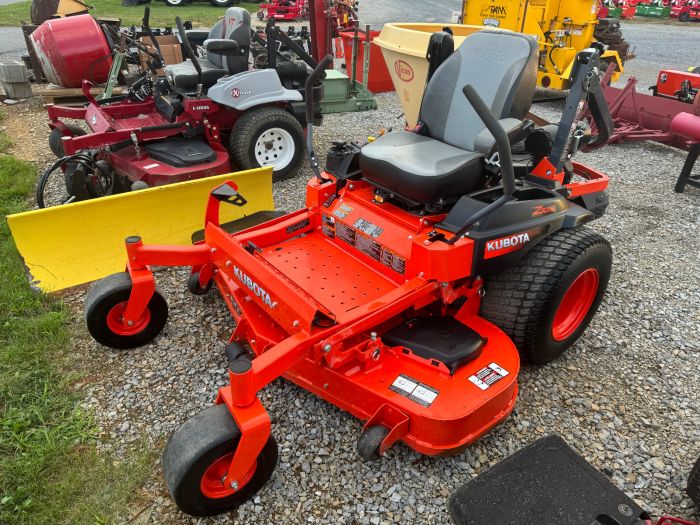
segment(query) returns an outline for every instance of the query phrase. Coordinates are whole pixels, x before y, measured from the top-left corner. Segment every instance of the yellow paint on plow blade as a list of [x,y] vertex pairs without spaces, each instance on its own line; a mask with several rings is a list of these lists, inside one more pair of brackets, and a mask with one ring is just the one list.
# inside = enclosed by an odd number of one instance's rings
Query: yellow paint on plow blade
[[249,202],[242,207],[221,203],[219,220],[223,223],[264,210],[274,210],[271,168],[262,168],[179,183],[7,216],[8,223],[18,249],[30,274],[30,280],[45,292],[55,291],[95,280],[115,272],[124,271],[126,262],[125,237],[139,235],[145,244],[190,244],[192,233],[203,228],[206,205],[210,191],[230,179],[238,185],[240,194]]

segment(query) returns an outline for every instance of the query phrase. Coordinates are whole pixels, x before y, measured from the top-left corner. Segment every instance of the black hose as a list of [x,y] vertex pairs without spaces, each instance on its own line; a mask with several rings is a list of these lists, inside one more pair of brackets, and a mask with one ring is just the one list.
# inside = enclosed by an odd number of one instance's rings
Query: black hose
[[36,200],[39,208],[45,208],[46,204],[44,196],[48,182],[52,174],[57,171],[65,165],[72,164],[83,167],[87,173],[97,173],[98,170],[101,174],[99,179],[101,185],[103,179],[107,182],[101,189],[100,196],[104,194],[110,185],[111,181],[109,175],[97,163],[94,157],[85,153],[78,153],[63,157],[54,162],[42,175],[39,179],[36,192]]
[[70,163],[74,163],[87,168],[90,168],[93,163],[93,159],[90,156],[80,153],[64,157],[54,162],[40,177],[37,185],[36,196],[37,205],[41,208],[46,208],[45,204],[44,195],[48,181],[51,175],[65,164]]

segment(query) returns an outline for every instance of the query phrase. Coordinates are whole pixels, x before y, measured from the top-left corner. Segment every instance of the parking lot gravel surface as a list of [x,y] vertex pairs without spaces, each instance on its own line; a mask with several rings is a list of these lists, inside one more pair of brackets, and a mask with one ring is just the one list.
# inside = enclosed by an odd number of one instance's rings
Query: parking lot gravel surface
[[[612,146],[577,158],[610,175],[610,210],[592,226],[612,243],[615,258],[609,292],[593,323],[573,349],[550,366],[522,368],[519,397],[514,413],[503,424],[458,456],[434,459],[420,456],[404,446],[395,446],[379,463],[364,463],[354,450],[363,423],[286,381],[277,380],[260,395],[273,420],[273,431],[280,445],[280,463],[271,481],[255,498],[235,512],[196,523],[449,523],[446,499],[460,485],[538,437],[557,432],[628,494],[656,515],[667,513],[692,518],[694,510],[683,490],[689,469],[700,452],[700,422],[697,387],[700,370],[700,292],[696,283],[698,274],[700,191],[692,189],[681,195],[671,191],[684,157],[681,152],[652,143]],[[87,405],[104,429],[102,444],[121,454],[131,443],[144,438],[161,450],[170,432],[192,415],[212,404],[217,389],[227,381],[223,349],[233,325],[217,293],[195,298],[185,290],[186,270],[157,271],[157,279],[170,304],[171,317],[163,333],[152,345],[122,353],[101,348],[85,336],[81,315],[83,293],[66,297],[75,313],[76,352],[97,364],[104,372],[83,385]],[[317,152],[326,151],[332,140],[340,138],[362,140],[382,127],[400,126],[400,109],[393,94],[379,95],[380,111],[327,116],[315,139]],[[165,489],[158,466],[154,464],[154,477],[145,489],[150,502],[138,517],[139,522],[161,523],[196,522],[176,509]],[[276,207],[290,211],[302,205],[308,169],[297,177],[275,186]],[[547,118],[557,117],[558,105],[541,105],[536,109]]]
[[[700,190],[690,188],[682,195],[672,191],[684,158],[683,152],[652,143],[613,145],[576,159],[611,176],[609,208],[605,216],[590,226],[612,242],[614,265],[608,293],[597,316],[575,347],[557,361],[545,367],[523,366],[520,377],[520,394],[514,412],[504,423],[457,456],[433,459],[421,456],[402,445],[394,446],[380,462],[364,463],[354,450],[363,423],[281,378],[263,390],[260,396],[272,419],[273,432],[280,446],[280,460],[274,476],[255,498],[236,511],[216,518],[195,520],[178,511],[167,493],[158,464],[153,465],[153,475],[143,490],[148,503],[124,519],[134,523],[320,523],[363,524],[408,523],[448,524],[447,497],[460,485],[542,435],[558,433],[618,486],[656,516],[663,514],[700,519],[683,490],[689,469],[700,453],[700,290],[698,286],[700,242]],[[158,271],[156,277],[170,304],[170,321],[159,338],[143,348],[120,353],[100,347],[87,336],[82,320],[83,290],[64,296],[72,312],[75,360],[98,372],[77,385],[101,429],[100,444],[120,457],[135,443],[144,441],[160,452],[171,432],[187,419],[213,403],[217,389],[228,382],[223,349],[233,327],[223,302],[215,292],[195,298],[185,290],[186,269]],[[321,159],[334,139],[363,141],[381,128],[401,129],[400,108],[394,94],[378,95],[379,111],[328,116],[316,133],[316,151]],[[4,109],[7,130],[20,132],[17,122],[30,124],[33,143],[44,144],[48,134],[41,108],[22,105]],[[292,211],[301,206],[310,172],[306,164],[297,177],[274,186],[277,209]],[[554,121],[561,106],[541,103],[532,110]],[[45,150],[28,154],[45,164],[51,157]],[[21,152],[24,145],[18,141],[14,152]]]

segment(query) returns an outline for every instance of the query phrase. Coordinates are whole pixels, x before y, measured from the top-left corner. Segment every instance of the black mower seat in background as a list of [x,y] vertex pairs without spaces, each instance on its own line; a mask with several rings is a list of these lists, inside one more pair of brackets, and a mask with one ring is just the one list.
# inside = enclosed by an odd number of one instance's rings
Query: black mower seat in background
[[[220,20],[209,30],[208,40],[227,39],[236,40],[242,53],[235,56],[224,56],[207,50],[207,56],[198,60],[202,70],[202,81],[204,92],[222,77],[247,71],[250,45],[250,14],[247,10],[237,7],[227,8],[224,18]],[[180,89],[192,91],[197,88],[198,74],[191,60],[187,60],[179,64],[168,65],[165,69],[166,76],[171,84]]]
[[429,82],[422,102],[419,121],[424,126],[419,135],[409,132],[388,133],[361,149],[360,164],[364,178],[391,192],[417,202],[454,199],[483,187],[485,180],[483,175],[484,141],[485,126],[463,95],[462,88],[467,84],[473,85],[497,118],[505,121],[512,129],[514,120],[521,121],[529,111],[535,90],[537,70],[537,44],[532,37],[512,32],[482,30],[466,38],[463,43],[437,70]]
[[[169,80],[173,85],[180,89],[190,91],[196,90],[197,86],[198,76],[197,72],[193,65],[191,60],[187,59],[186,61],[178,64],[170,65],[166,67],[166,73]],[[202,79],[203,89],[205,92],[221,78],[227,75],[227,71],[213,64],[205,59],[199,59],[199,63],[202,69]]]

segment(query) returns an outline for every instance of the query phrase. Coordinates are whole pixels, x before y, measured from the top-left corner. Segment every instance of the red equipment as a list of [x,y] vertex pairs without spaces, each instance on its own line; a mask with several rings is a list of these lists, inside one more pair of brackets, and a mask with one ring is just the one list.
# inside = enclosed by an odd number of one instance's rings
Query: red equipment
[[654,95],[677,99],[682,102],[693,103],[700,88],[700,73],[696,73],[687,71],[667,70],[661,70],[658,77],[656,85],[651,88]]
[[[90,93],[90,83],[85,81],[82,88],[88,103],[83,109],[49,105],[50,147],[59,158],[40,179],[37,190],[37,202],[44,208],[44,190],[52,173],[64,170],[69,200],[79,200],[151,186],[155,186],[231,172],[233,164],[242,170],[273,165],[275,181],[292,176],[303,156],[304,82],[308,74],[306,64],[289,62],[279,67],[248,71],[248,57],[251,36],[249,12],[234,6],[227,10],[226,16],[204,35],[207,58],[197,57],[186,36],[182,43],[189,61],[165,67],[166,78],[146,77],[150,93],[144,97],[132,88],[127,95],[98,101]],[[87,134],[60,119],[82,119],[92,131]],[[181,21],[176,18],[180,34],[187,35]],[[315,119],[320,122],[320,108],[316,108]]]
[[[696,97],[692,105],[682,102],[677,99],[658,96],[647,95],[636,90],[637,81],[636,77],[631,77],[624,88],[617,88],[610,85],[610,79],[615,65],[610,65],[602,81],[602,90],[614,121],[614,131],[607,142],[612,143],[652,140],[682,149],[688,149],[690,144],[689,140],[674,133],[670,128],[672,119],[681,112],[689,112],[696,115],[700,115],[700,97]],[[595,133],[595,123],[591,126]]]
[[45,75],[48,81],[58,85],[71,88],[81,86],[83,79],[87,79],[94,83],[106,83],[112,63],[112,49],[99,23],[89,14],[46,20],[30,36],[36,54],[40,61]]
[[[379,93],[393,91],[395,90],[393,83],[381,50],[373,41],[380,33],[380,31],[370,31],[370,66],[369,79],[366,87],[373,93]],[[339,35],[342,39],[343,45],[343,52],[347,66],[349,69],[352,55],[352,45],[354,32],[340,32]],[[357,55],[357,64],[363,64],[364,60],[364,46],[359,44]],[[364,78],[363,67],[357,69],[357,81],[364,83]]]
[[[597,62],[598,50],[579,53],[574,70],[569,102],[559,127],[537,130],[525,117],[534,95],[538,53],[535,39],[515,33],[483,30],[469,37],[456,52],[438,58],[424,96],[421,114],[435,135],[404,131],[388,133],[366,146],[335,142],[322,173],[312,149],[313,126],[307,127],[310,162],[316,176],[308,182],[305,208],[273,219],[250,217],[244,223],[218,224],[220,204],[245,205],[233,182],[214,189],[208,200],[203,236],[191,247],[146,245],[137,236],[126,239],[128,273],[116,274],[96,283],[86,301],[86,326],[95,340],[114,348],[133,348],[157,336],[167,320],[167,304],[156,287],[151,266],[192,266],[188,289],[202,295],[215,283],[236,323],[227,350],[230,385],[219,390],[216,404],[182,425],[170,439],[162,460],[169,489],[180,508],[193,515],[211,515],[233,508],[251,497],[273,473],[277,452],[269,418],[256,392],[281,375],[366,422],[357,450],[366,459],[378,457],[399,440],[425,455],[450,454],[465,448],[508,416],[515,403],[520,356],[541,364],[556,358],[579,338],[601,302],[609,275],[612,255],[607,241],[580,226],[605,212],[607,176],[569,160],[578,145],[603,143],[612,126],[591,73]],[[571,139],[581,97],[589,99],[603,136]],[[469,83],[446,99],[443,85],[454,85],[460,70],[474,72],[468,80],[481,88],[488,104]],[[333,60],[329,54],[307,80],[307,90]],[[475,50],[489,48],[508,58],[504,65]],[[307,121],[313,119],[313,101],[307,100]],[[469,145],[447,143],[470,135]],[[446,47],[452,36],[441,32],[439,39]],[[510,142],[524,145],[513,156]]]
[[682,22],[694,20],[700,20],[700,0],[682,0],[672,7],[670,16],[673,18],[678,18]]
[[277,21],[300,21],[309,19],[309,10],[307,0],[277,0],[271,3],[260,3],[257,15],[259,20],[263,20],[271,18]]
[[[692,175],[695,164],[700,153],[700,116],[687,113],[680,113],[674,117],[670,127],[671,131],[677,135],[688,139],[691,143],[688,148],[688,155],[674,190],[679,193],[683,192],[688,184],[692,186],[700,188],[700,175]],[[696,485],[700,483],[700,476],[697,472],[700,471],[700,466],[696,467]],[[700,490],[697,486],[695,487],[696,495],[700,495]],[[700,465],[700,459],[698,463]]]

